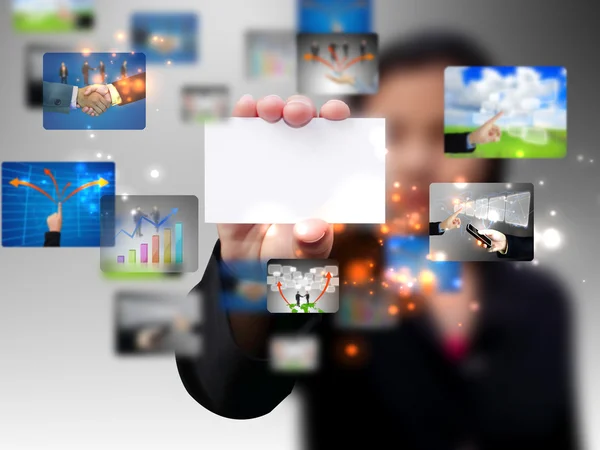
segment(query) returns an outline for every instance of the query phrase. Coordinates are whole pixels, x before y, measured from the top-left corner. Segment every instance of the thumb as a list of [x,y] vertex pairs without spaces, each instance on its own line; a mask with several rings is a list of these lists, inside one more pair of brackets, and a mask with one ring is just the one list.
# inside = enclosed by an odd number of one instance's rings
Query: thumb
[[89,86],[89,88],[88,86],[84,92],[84,95],[87,96],[91,94],[94,90],[95,89],[91,86]]
[[319,259],[328,257],[331,251],[333,244],[333,228],[330,224],[318,219],[311,219],[299,223],[294,226],[293,233],[293,249],[296,257],[305,258],[314,258]]
[[479,233],[487,236],[491,238],[493,239],[491,240],[498,239],[500,234],[497,230],[489,229],[482,229],[484,230],[479,230]]
[[59,217],[62,218],[62,204],[60,201],[58,204],[58,212],[57,212]]

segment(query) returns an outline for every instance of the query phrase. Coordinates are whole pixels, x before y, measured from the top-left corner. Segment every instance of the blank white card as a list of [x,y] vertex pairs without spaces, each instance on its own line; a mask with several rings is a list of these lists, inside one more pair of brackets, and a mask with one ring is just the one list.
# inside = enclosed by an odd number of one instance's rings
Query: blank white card
[[331,223],[355,223],[374,224],[385,223],[385,119],[352,119],[334,121],[318,118],[301,128],[292,128],[283,121],[273,124],[258,118],[233,118],[226,121],[206,124],[205,129],[205,223],[263,224],[267,223],[290,224],[315,217]]

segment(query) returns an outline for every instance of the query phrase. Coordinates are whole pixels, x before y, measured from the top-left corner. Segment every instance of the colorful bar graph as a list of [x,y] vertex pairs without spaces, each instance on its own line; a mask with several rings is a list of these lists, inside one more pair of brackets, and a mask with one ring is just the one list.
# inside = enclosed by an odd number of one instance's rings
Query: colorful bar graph
[[183,223],[179,222],[175,224],[175,264],[183,264]]
[[130,250],[129,251],[129,261],[127,261],[131,264],[135,264],[136,262],[136,250],[132,249]]
[[153,235],[152,238],[152,263],[159,263],[160,259],[160,240],[159,235]]
[[165,264],[170,264],[171,262],[172,257],[171,240],[172,236],[171,233],[171,229],[165,227],[164,232],[164,254],[163,258]]
[[142,243],[140,249],[140,262],[143,263],[148,263],[148,244],[146,243]]
[[123,264],[125,261],[125,256],[121,255],[122,256],[117,256],[117,263],[119,264]]

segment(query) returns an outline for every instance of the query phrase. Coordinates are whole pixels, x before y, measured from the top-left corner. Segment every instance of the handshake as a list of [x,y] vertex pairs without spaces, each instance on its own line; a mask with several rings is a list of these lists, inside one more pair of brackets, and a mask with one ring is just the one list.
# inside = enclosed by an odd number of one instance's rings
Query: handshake
[[99,116],[107,110],[111,105],[116,104],[117,99],[114,99],[116,103],[113,103],[113,99],[111,92],[110,85],[100,84],[95,84],[83,88],[79,88],[77,94],[77,107],[82,109],[82,111],[90,116]]

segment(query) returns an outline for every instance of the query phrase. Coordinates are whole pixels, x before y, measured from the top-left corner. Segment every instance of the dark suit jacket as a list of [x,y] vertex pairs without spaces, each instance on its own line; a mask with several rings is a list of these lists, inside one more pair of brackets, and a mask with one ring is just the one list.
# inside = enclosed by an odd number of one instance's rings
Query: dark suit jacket
[[59,232],[46,232],[45,234],[45,238],[44,247],[60,247],[60,243],[61,233]]
[[506,234],[508,246],[506,255],[498,254],[500,258],[517,260],[530,261],[533,259],[534,243],[533,237],[520,237]]
[[146,77],[145,73],[141,73],[124,79],[122,79],[112,83],[119,93],[122,100],[121,106],[141,100],[146,98]]
[[[520,237],[506,234],[508,245],[507,254],[496,253],[499,258],[506,259],[524,261],[531,261],[533,258],[533,237]],[[437,236],[442,235],[445,233],[439,230],[439,224],[442,222],[429,222],[429,236]]]
[[43,112],[55,112],[65,114],[70,114],[70,105],[74,87],[70,85],[58,83],[43,81]]
[[469,133],[451,133],[449,134],[444,134],[444,149],[445,153],[472,153],[476,148],[469,149],[467,146],[467,137]]
[[[361,346],[368,357],[365,366],[340,366],[330,357],[339,340],[352,336],[334,329],[330,315],[307,316],[298,314],[272,315],[272,331],[306,329],[307,321],[316,322],[324,355],[319,372],[313,378],[299,379],[272,374],[268,361],[247,356],[233,341],[227,314],[219,304],[220,281],[219,274],[220,244],[217,243],[202,280],[194,290],[202,293],[206,315],[204,334],[206,344],[202,358],[195,360],[178,357],[177,364],[181,379],[189,394],[208,410],[227,418],[248,419],[268,414],[291,392],[295,384],[302,386],[306,401],[306,420],[301,429],[310,449],[352,448],[381,448],[451,450],[466,448],[484,450],[577,449],[570,370],[570,314],[564,294],[555,281],[537,271],[516,270],[509,264],[479,266],[483,289],[479,297],[481,304],[479,325],[467,357],[457,363],[450,361],[443,352],[426,314],[405,317],[400,326],[391,331],[361,335]],[[335,255],[340,263],[340,274],[343,269],[342,259]]]
[[429,225],[429,235],[432,236],[439,235],[443,235],[444,233],[444,231],[440,231],[439,226],[441,222],[430,222]]

